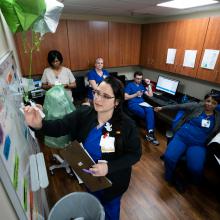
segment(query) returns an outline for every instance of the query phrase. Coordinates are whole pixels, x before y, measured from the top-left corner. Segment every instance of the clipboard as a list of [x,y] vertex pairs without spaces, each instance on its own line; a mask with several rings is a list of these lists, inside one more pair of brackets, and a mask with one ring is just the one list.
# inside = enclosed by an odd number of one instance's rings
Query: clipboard
[[83,171],[83,168],[87,170],[95,164],[95,163],[86,150],[76,141],[74,141],[65,148],[59,151],[61,156],[64,158],[82,180],[88,189],[92,192],[98,191],[112,186],[112,184],[110,180],[106,177],[102,176],[103,177],[98,177],[94,176],[90,173]]

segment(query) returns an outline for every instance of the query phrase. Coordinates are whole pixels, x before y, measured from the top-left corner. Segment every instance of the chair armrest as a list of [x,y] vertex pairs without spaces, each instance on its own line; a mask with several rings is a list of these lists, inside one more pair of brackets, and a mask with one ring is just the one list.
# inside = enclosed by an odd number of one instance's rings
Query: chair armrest
[[207,144],[210,145],[212,143],[216,143],[220,144],[220,132]]

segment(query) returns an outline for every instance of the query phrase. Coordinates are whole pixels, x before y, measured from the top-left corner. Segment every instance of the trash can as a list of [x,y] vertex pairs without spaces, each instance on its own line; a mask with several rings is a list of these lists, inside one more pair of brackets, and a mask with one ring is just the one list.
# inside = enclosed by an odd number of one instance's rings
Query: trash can
[[79,220],[77,219],[84,220],[104,220],[105,218],[105,214],[103,206],[101,204],[97,198],[90,194],[86,192],[75,192],[67,195],[62,198],[54,205],[49,214],[48,219],[49,220]]

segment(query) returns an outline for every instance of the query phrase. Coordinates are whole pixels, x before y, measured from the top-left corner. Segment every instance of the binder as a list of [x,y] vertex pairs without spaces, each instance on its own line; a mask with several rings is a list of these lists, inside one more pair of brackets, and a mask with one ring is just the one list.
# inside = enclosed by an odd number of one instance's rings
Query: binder
[[76,173],[83,181],[87,188],[92,192],[98,191],[112,186],[112,184],[110,180],[106,177],[105,176],[99,177],[94,176],[90,173],[85,171],[92,167],[95,163],[86,150],[76,141],[74,141],[65,148],[61,150],[60,149],[60,154],[68,163],[73,169]]

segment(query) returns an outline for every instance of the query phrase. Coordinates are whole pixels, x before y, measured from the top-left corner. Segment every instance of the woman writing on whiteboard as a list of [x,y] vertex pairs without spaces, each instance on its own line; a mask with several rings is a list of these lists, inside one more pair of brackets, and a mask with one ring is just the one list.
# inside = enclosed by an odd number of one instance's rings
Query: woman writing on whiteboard
[[[141,153],[141,149],[139,135],[138,131],[133,121],[122,112],[122,104],[124,97],[124,95],[122,83],[113,77],[108,77],[98,85],[97,89],[93,91],[94,97],[94,107],[87,106],[83,106],[60,120],[48,121],[43,120],[35,109],[29,106],[24,108],[26,122],[32,127],[36,129],[41,129],[47,135],[58,137],[70,133],[73,139],[83,143],[85,148],[96,163],[90,170],[94,176],[107,176],[112,182],[112,187],[96,192],[95,194],[103,205],[106,213],[106,219],[118,220],[120,215],[120,201],[123,194],[127,189],[129,184],[131,173],[131,167],[140,159]],[[104,160],[108,163],[99,163],[98,160]]]
[[76,85],[75,78],[72,73],[71,70],[63,66],[62,65],[63,59],[62,55],[59,51],[55,50],[51,50],[48,54],[48,62],[50,67],[48,67],[44,70],[43,75],[41,80],[42,82],[42,87],[45,89],[49,89],[55,85],[58,85],[63,84],[67,92],[71,99],[72,100],[73,100],[72,95],[72,91],[70,90],[76,87]]

